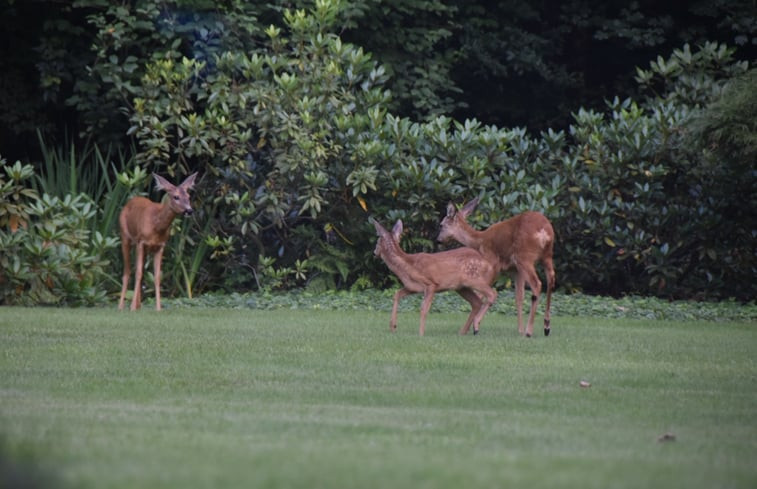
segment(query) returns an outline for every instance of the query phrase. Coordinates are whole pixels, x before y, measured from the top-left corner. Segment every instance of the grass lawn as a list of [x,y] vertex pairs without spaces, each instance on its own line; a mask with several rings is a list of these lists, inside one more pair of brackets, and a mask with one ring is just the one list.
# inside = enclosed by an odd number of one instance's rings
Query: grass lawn
[[[527,339],[517,336],[514,316],[493,312],[484,319],[480,336],[456,336],[466,313],[430,313],[425,338],[417,337],[418,312],[401,312],[398,333],[388,332],[389,312],[360,310],[175,308],[158,313],[148,308],[133,314],[109,309],[0,308],[0,477],[0,488],[19,480],[33,487],[92,488],[220,488],[224,487],[349,488],[757,488],[757,324],[753,321],[708,322],[553,316],[552,336]],[[657,441],[666,432],[675,435],[674,441]]]

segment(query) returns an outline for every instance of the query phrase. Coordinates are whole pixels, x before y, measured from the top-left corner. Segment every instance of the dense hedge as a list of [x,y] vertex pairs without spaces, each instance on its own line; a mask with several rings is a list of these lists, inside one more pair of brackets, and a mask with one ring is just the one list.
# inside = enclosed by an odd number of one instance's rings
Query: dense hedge
[[[228,50],[200,59],[177,56],[170,48],[147,59],[139,85],[129,85],[131,133],[138,146],[136,158],[120,176],[134,193],[147,186],[146,169],[179,177],[198,169],[202,175],[195,189],[195,218],[180,222],[165,268],[183,276],[173,290],[239,290],[283,288],[306,285],[315,289],[386,285],[389,273],[372,255],[375,235],[366,218],[371,215],[387,223],[401,217],[405,222],[407,250],[431,250],[444,206],[451,200],[459,203],[477,196],[482,200],[472,221],[480,228],[527,209],[541,210],[553,221],[557,235],[555,254],[558,284],[566,289],[607,294],[646,294],[675,297],[754,299],[755,295],[755,155],[755,120],[754,73],[726,47],[709,43],[693,52],[687,46],[637,72],[641,96],[608,101],[606,112],[578,110],[568,130],[550,130],[535,136],[520,128],[505,129],[440,117],[422,123],[394,116],[387,109],[386,70],[358,47],[344,43],[332,32],[337,4],[322,1],[311,11],[287,12],[285,26],[267,28],[267,40],[251,52]],[[9,287],[7,263],[1,287]],[[9,231],[2,228],[0,238],[9,240]]]

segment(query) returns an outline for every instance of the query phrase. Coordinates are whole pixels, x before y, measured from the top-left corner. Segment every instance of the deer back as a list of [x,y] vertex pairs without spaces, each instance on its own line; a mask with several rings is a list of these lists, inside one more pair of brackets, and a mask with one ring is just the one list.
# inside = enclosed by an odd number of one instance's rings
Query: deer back
[[403,251],[399,245],[402,229],[402,221],[397,221],[392,233],[387,232],[381,225],[374,221],[379,237],[375,251],[376,255],[380,257],[402,282],[405,287],[414,291],[420,291],[427,287],[432,285],[439,290],[454,290],[463,287],[474,288],[492,284],[496,275],[496,270],[479,252],[470,248],[461,248],[435,253],[421,253],[409,254]]
[[423,272],[429,281],[433,283],[441,290],[454,290],[464,287],[477,289],[494,282],[498,270],[475,249],[464,247],[435,253],[422,253],[414,254],[415,260],[414,266]]
[[467,217],[479,201],[475,199],[458,211],[452,203],[448,205],[447,214],[442,221],[439,237],[439,241],[455,240],[466,246],[476,249],[486,258],[491,261],[499,261],[501,269],[506,269],[516,261],[534,261],[545,256],[551,256],[554,239],[554,233],[551,223],[543,214],[533,211],[528,211],[506,220],[495,223],[483,231],[477,231],[468,224]]

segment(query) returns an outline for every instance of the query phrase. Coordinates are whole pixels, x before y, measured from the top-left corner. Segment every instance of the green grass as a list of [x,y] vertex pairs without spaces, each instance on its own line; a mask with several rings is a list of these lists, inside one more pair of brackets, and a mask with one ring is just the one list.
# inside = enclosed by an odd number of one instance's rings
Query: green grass
[[[418,311],[401,313],[398,333],[388,332],[388,312],[363,310],[177,308],[126,314],[110,309],[5,308],[0,308],[0,434],[0,469],[45,487],[108,488],[165,488],[272,487],[303,488],[559,488],[748,488],[757,487],[757,324],[753,321],[709,322],[554,316],[552,337],[519,338],[512,315],[495,313],[484,318],[481,336],[456,336],[467,314],[458,312],[430,313],[425,338],[417,337]],[[675,433],[676,441],[661,443],[656,439],[665,432]],[[592,385],[581,389],[581,379]]]

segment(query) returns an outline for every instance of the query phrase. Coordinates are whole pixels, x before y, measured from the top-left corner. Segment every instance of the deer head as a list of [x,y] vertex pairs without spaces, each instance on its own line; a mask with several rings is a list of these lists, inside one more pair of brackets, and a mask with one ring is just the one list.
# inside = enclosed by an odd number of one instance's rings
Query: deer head
[[168,200],[167,204],[172,211],[176,214],[191,215],[193,212],[188,191],[194,186],[197,173],[195,172],[189,176],[178,186],[172,184],[167,180],[159,175],[153,173],[157,189],[165,191],[168,196]]
[[374,255],[378,257],[385,257],[395,253],[403,231],[403,224],[401,220],[397,220],[393,228],[391,234],[377,221],[371,217],[369,221],[373,223],[379,239],[374,250]]
[[445,242],[451,239],[456,238],[461,227],[468,227],[466,220],[470,213],[475,209],[479,202],[479,198],[475,198],[458,211],[452,202],[448,203],[446,216],[443,219],[440,226],[440,232],[436,241]]

